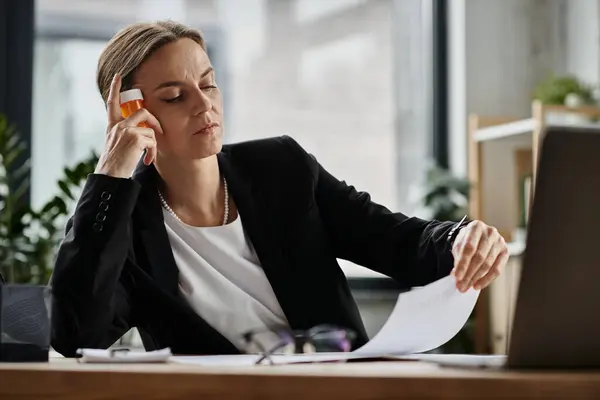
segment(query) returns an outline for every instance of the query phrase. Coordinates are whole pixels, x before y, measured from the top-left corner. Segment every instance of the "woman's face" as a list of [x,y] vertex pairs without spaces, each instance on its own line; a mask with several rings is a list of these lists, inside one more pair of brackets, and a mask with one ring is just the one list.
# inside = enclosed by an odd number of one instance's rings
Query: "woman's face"
[[156,134],[158,158],[199,159],[216,154],[221,150],[223,122],[222,117],[222,98],[220,90],[216,86],[214,70],[206,53],[199,44],[190,39],[184,38],[163,46],[154,53],[139,67],[133,78],[133,87],[141,89],[144,97],[144,106],[159,120],[164,134]]

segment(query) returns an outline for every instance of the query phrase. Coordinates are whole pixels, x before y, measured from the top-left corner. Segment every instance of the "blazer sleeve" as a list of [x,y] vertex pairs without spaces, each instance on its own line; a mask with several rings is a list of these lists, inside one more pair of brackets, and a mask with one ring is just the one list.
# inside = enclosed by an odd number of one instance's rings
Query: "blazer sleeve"
[[385,207],[372,201],[368,193],[360,191],[333,176],[310,154],[291,138],[285,137],[295,153],[308,168],[314,183],[315,201],[337,258],[344,259],[390,277],[397,281],[401,287],[406,288],[425,285],[448,275],[453,267],[454,261],[451,251],[450,233],[458,224],[454,222],[429,221],[408,216],[398,212],[394,213]]
[[52,347],[64,356],[73,357],[78,348],[107,348],[130,329],[132,316],[130,297],[121,281],[123,268],[129,262],[128,255],[131,241],[130,234],[131,215],[139,193],[140,185],[132,180],[92,174],[88,178],[73,215],[67,223],[66,235],[59,248],[50,284],[53,293],[52,314]]

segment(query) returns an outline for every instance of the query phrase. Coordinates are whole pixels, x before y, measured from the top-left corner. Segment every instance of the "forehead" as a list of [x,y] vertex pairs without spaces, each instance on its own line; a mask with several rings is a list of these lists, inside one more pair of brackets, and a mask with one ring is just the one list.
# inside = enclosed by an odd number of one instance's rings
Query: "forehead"
[[189,38],[184,38],[167,44],[161,47],[150,56],[139,68],[136,74],[135,79],[136,83],[143,85],[171,80],[199,79],[204,71],[205,71],[211,66],[210,61],[206,53],[199,44]]

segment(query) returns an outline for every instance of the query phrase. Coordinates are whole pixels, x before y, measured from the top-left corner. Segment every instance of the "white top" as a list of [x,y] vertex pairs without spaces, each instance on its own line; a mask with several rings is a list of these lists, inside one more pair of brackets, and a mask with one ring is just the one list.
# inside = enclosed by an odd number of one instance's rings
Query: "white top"
[[[179,288],[182,295],[196,312],[208,323],[235,345],[241,351],[248,351],[241,334],[252,329],[266,329],[289,325],[255,252],[245,234],[240,216],[227,225],[212,227],[193,227],[179,221],[167,210],[163,209],[164,220],[174,257],[179,270]],[[262,335],[258,338],[267,346],[275,345],[277,338]]]

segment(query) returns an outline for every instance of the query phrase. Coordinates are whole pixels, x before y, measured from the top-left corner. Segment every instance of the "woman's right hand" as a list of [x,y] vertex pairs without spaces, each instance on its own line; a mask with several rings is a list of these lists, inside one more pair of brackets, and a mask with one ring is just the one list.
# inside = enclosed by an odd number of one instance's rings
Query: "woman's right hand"
[[[120,76],[115,76],[112,81],[107,102],[108,122],[106,144],[96,168],[96,173],[122,178],[130,178],[141,156],[145,149],[144,163],[148,165],[155,161],[156,155],[156,134],[163,134],[159,121],[145,108],[138,110],[127,118],[123,118],[120,107],[120,96],[121,80]],[[145,122],[146,127],[137,126]]]

